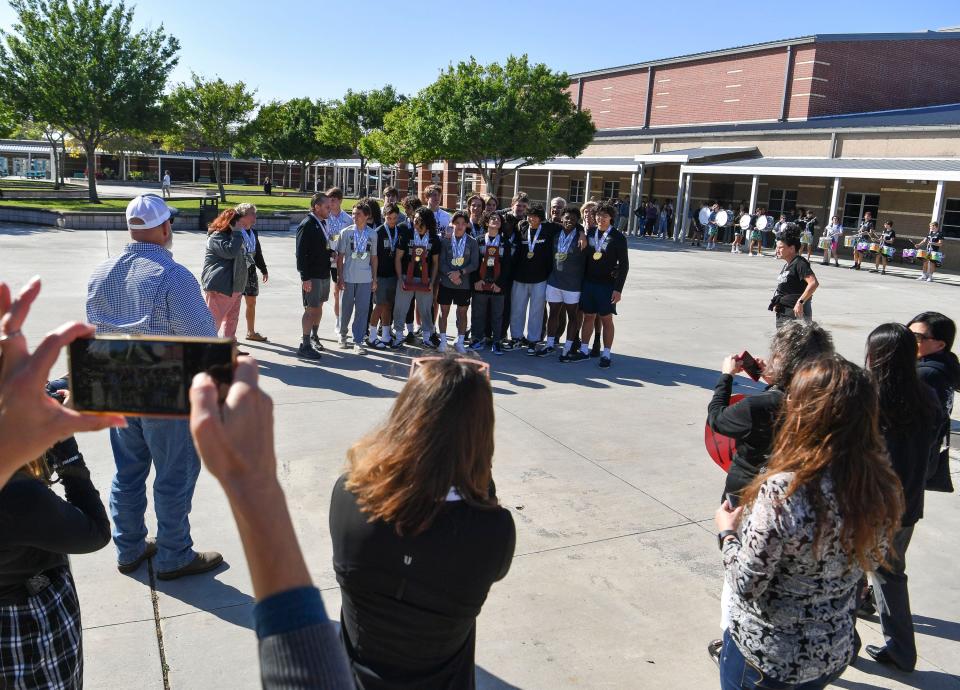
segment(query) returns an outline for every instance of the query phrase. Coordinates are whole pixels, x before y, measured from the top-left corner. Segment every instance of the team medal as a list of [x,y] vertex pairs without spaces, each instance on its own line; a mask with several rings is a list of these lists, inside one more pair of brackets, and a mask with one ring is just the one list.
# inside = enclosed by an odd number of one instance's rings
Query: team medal
[[601,260],[605,248],[608,241],[610,229],[605,232],[602,240],[599,235],[599,228],[596,229],[594,237],[594,243],[596,250],[592,256],[593,260],[597,261]]
[[455,236],[451,236],[450,240],[451,242],[451,247],[454,257],[451,262],[453,266],[458,267],[464,265],[465,261],[463,256],[466,245],[466,233],[459,239],[459,242]]
[[597,251],[592,255],[593,260],[597,261],[601,259],[602,257],[602,252],[598,251]]
[[[354,250],[352,257],[353,259],[363,261],[368,258],[368,252],[366,251],[367,245],[367,231],[365,227],[358,237],[355,234],[355,241]],[[364,251],[356,251],[361,247],[363,247]]]
[[573,241],[577,235],[577,231],[575,230],[567,234],[562,234],[558,240],[557,252],[555,254],[555,259],[558,266],[558,270],[562,270],[562,264],[567,259],[569,251]]
[[338,233],[331,235],[331,241],[336,244],[339,240],[339,236],[340,237],[339,233]]
[[533,259],[535,255],[534,250],[539,237],[540,233],[542,229],[542,225],[537,228],[536,234],[531,238],[531,231],[529,227],[527,232],[528,242],[528,246],[527,259]]
[[452,259],[452,265],[456,266],[460,266],[464,265],[464,259],[461,257],[457,258]]

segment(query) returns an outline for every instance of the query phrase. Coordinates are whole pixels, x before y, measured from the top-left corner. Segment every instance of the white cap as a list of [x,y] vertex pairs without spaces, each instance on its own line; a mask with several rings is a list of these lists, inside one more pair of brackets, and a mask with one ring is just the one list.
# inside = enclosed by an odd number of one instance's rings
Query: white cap
[[[126,219],[129,230],[142,230],[151,229],[162,224],[171,217],[172,211],[160,197],[153,194],[139,195],[131,200],[126,209]],[[133,223],[134,218],[140,222]]]

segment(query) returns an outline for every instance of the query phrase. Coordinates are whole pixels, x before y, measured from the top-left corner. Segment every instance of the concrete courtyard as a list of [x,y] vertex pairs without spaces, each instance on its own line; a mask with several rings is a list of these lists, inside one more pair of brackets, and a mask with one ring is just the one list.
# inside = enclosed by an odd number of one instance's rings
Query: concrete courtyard
[[[718,687],[718,675],[704,648],[717,635],[722,570],[712,521],[724,478],[705,453],[702,438],[706,409],[724,355],[745,349],[765,357],[774,319],[766,309],[781,262],[631,239],[631,269],[620,310],[612,369],[600,371],[595,361],[570,366],[511,353],[491,360],[497,419],[494,474],[500,498],[514,516],[519,536],[511,573],[493,588],[478,622],[477,671],[480,688],[618,688],[702,689]],[[197,486],[192,519],[196,549],[222,551],[227,564],[210,575],[163,583],[145,566],[130,578],[116,572],[113,548],[72,559],[83,611],[86,687],[96,689],[259,688],[255,635],[251,628],[252,589],[232,516],[219,486],[205,470]],[[327,516],[331,488],[344,467],[346,448],[387,412],[417,350],[357,357],[334,348],[332,314],[326,314],[321,328],[328,351],[317,365],[296,360],[301,308],[292,234],[264,234],[261,241],[271,276],[258,301],[257,330],[270,338],[270,344],[241,343],[261,363],[261,384],[274,397],[279,470],[307,562],[333,619],[339,615],[339,594],[332,568]],[[909,555],[910,584],[920,661],[914,674],[893,673],[863,655],[834,687],[856,690],[871,688],[960,689],[960,582],[957,577],[960,525],[957,496],[928,493],[925,519],[918,526]],[[85,285],[93,266],[125,245],[126,233],[0,225],[0,278],[17,287],[37,273],[45,284],[26,330],[31,343],[63,321],[84,318]],[[921,310],[938,309],[960,320],[960,280],[930,285],[915,281],[916,271],[895,267],[887,277],[814,264],[822,285],[814,300],[814,318],[832,331],[840,353],[861,362],[866,334],[881,321],[905,321]],[[78,439],[105,501],[114,465],[106,432]],[[199,276],[204,236],[177,232],[174,256]],[[877,619],[858,623],[864,643],[882,643]],[[737,389],[748,393],[754,385],[740,377]]]

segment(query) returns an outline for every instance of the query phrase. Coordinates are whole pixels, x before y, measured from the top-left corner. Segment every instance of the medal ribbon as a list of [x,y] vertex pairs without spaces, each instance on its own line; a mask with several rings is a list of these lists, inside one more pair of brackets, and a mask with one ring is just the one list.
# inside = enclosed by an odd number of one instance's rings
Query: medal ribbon
[[385,225],[385,229],[387,234],[390,245],[391,251],[395,251],[398,235],[398,230],[394,228],[393,234],[391,234],[391,229]]
[[599,234],[599,227],[595,232],[594,236],[595,244],[595,252],[604,252],[609,241],[609,234],[612,226],[604,232],[601,238]]
[[366,253],[368,233],[365,226],[362,231],[356,232],[354,236],[354,249],[355,253]]
[[542,228],[542,224],[538,226],[535,236],[534,234],[531,240],[531,230],[529,226],[527,231],[528,247],[528,252],[532,252],[535,251],[535,247],[540,235]]
[[461,258],[464,256],[466,244],[466,233],[458,241],[456,236],[451,237],[451,248],[455,259]]
[[577,234],[577,230],[575,229],[569,233],[561,233],[558,240],[558,253],[564,254],[568,253]]

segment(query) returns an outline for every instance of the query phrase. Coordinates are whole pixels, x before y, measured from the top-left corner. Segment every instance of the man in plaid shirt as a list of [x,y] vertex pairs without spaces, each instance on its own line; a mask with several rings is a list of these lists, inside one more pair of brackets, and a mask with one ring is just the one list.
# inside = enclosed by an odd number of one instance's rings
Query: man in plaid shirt
[[[125,574],[133,572],[142,562],[156,554],[157,577],[166,580],[213,570],[224,560],[217,552],[195,553],[190,533],[189,515],[200,463],[191,438],[187,420],[130,417],[126,429],[113,428],[109,433],[117,470],[111,486],[110,509],[114,525],[113,536],[118,555],[118,569]],[[118,255],[97,266],[88,283],[86,312],[88,321],[96,326],[98,334],[116,333],[163,336],[167,335],[217,337],[213,319],[202,298],[198,282],[188,269],[173,260],[171,209],[156,195],[141,195],[130,202],[125,213],[132,242]],[[152,464],[154,468],[154,505],[157,518],[157,540],[148,539],[144,516],[147,504],[146,482]]]

